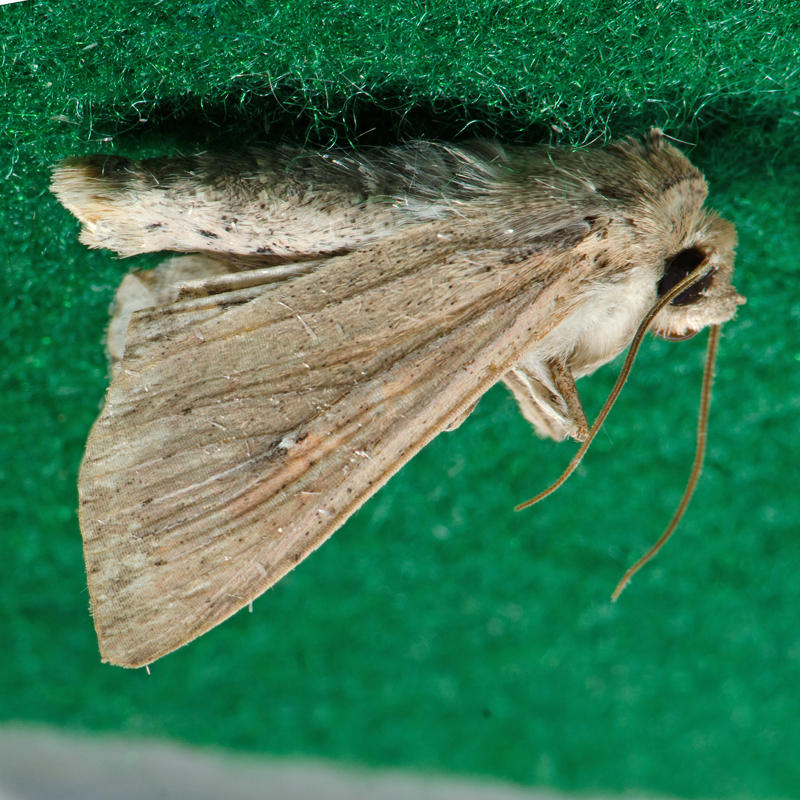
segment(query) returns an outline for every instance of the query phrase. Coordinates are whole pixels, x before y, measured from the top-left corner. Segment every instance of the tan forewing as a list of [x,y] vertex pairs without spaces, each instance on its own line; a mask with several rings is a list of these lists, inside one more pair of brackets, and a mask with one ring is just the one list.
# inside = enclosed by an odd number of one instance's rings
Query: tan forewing
[[151,662],[213,627],[259,595],[320,544],[419,449],[461,415],[520,358],[521,353],[565,316],[564,297],[576,297],[590,266],[578,247],[505,263],[497,252],[479,249],[480,234],[451,236],[452,225],[441,223],[419,231],[411,246],[407,235],[332,260],[315,272],[230,304],[226,295],[136,313],[131,320],[125,354],[89,439],[80,477],[80,515],[94,619],[103,657],[112,663],[131,667]]

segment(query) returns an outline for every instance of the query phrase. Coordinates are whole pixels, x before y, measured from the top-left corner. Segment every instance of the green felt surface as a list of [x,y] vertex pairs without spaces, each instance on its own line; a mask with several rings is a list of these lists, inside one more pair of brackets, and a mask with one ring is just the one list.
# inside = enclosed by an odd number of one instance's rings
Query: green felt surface
[[[797,443],[800,402],[797,283],[800,230],[799,5],[795,2],[532,2],[441,0],[286,2],[28,2],[0,7],[0,213],[4,242],[0,292],[0,476],[0,608],[6,654],[0,661],[0,718],[46,722],[67,728],[155,735],[258,752],[304,754],[353,762],[495,776],[523,783],[587,791],[640,790],[697,797],[788,797],[800,794],[800,556]],[[112,292],[132,263],[85,250],[76,240],[78,225],[47,192],[48,167],[64,156],[95,151],[140,155],[249,141],[386,142],[417,136],[498,135],[510,141],[577,143],[642,131],[654,123],[680,139],[710,180],[712,205],[736,223],[740,236],[736,283],[749,302],[723,331],[706,466],[697,494],[674,540],[613,607],[607,597],[625,567],[659,534],[679,497],[691,460],[703,342],[648,342],[622,398],[580,471],[555,497],[520,515],[511,508],[555,478],[575,447],[537,440],[502,387],[489,392],[465,426],[428,446],[321,549],[246,612],[153,667],[151,676],[100,665],[89,615],[76,514],[76,477],[84,440],[107,385],[102,336]],[[614,380],[608,367],[579,384],[586,408],[595,413]]]

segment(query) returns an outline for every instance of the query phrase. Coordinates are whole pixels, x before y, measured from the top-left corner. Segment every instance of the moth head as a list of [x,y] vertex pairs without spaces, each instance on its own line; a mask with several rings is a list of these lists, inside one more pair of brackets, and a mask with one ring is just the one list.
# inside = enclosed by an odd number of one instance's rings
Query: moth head
[[707,214],[679,248],[665,259],[662,274],[657,285],[657,294],[660,299],[691,273],[699,268],[701,277],[693,284],[675,297],[654,319],[651,330],[663,339],[678,340],[690,338],[709,325],[721,324],[731,319],[735,314],[737,307],[745,302],[745,298],[738,294],[731,282],[732,278],[736,237],[734,225],[714,215]]

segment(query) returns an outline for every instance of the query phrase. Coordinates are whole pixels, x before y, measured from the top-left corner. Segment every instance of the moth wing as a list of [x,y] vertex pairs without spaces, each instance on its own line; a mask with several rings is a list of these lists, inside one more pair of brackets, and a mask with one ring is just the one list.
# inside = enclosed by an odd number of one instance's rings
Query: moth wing
[[253,262],[230,256],[224,257],[215,254],[196,253],[170,257],[154,269],[132,271],[124,277],[115,295],[114,308],[107,334],[107,348],[115,364],[122,358],[130,319],[135,312],[194,298],[202,298],[224,293],[254,289],[312,271],[322,262],[316,260],[255,267]]
[[104,661],[138,667],[159,658],[213,627],[258,596],[317,547],[427,442],[460,416],[564,315],[563,302],[582,278],[582,266],[569,251],[557,259],[542,253],[507,264],[442,223],[420,229],[411,243],[406,235],[331,260],[315,272],[273,286],[248,288],[135,312],[131,318],[125,347],[103,409],[89,437],[79,479],[80,517],[94,621]]

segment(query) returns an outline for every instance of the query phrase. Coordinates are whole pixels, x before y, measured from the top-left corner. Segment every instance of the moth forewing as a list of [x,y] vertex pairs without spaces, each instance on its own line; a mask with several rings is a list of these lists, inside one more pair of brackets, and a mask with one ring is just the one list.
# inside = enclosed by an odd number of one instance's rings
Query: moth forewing
[[[442,248],[438,235],[446,223],[419,232],[415,242],[402,238],[336,258],[315,273],[271,289],[240,305],[227,305],[225,295],[195,311],[165,306],[133,314],[124,356],[101,415],[90,436],[80,476],[80,514],[96,629],[104,659],[127,667],[148,663],[208,630],[260,594],[321,543],[420,448],[462,414],[521,357],[524,350],[550,330],[565,311],[564,302],[590,274],[590,263],[556,265],[543,254],[502,266],[491,256],[465,248],[465,236]],[[568,250],[562,258],[573,263],[576,256]]]
[[[585,438],[588,427],[573,383],[622,351],[659,294],[666,270],[684,270],[684,251],[718,259],[717,277],[692,298],[690,315],[666,307],[655,321],[662,335],[732,317],[738,297],[730,286],[732,243],[725,252],[719,220],[702,209],[706,188],[701,174],[657,134],[586,152],[503,147],[479,142],[458,147],[419,144],[342,156],[253,153],[236,157],[113,163],[106,173],[102,157],[71,161],[55,172],[53,190],[84,224],[84,241],[130,253],[162,248],[215,250],[214,265],[176,259],[122,293],[110,348],[117,361],[104,408],[90,435],[80,475],[80,518],[95,626],[104,660],[125,666],[145,665],[196,637],[250,602],[324,541],[395,472],[439,432],[457,426],[489,387],[503,379],[542,436]],[[289,262],[273,271],[259,263],[276,255]]]

